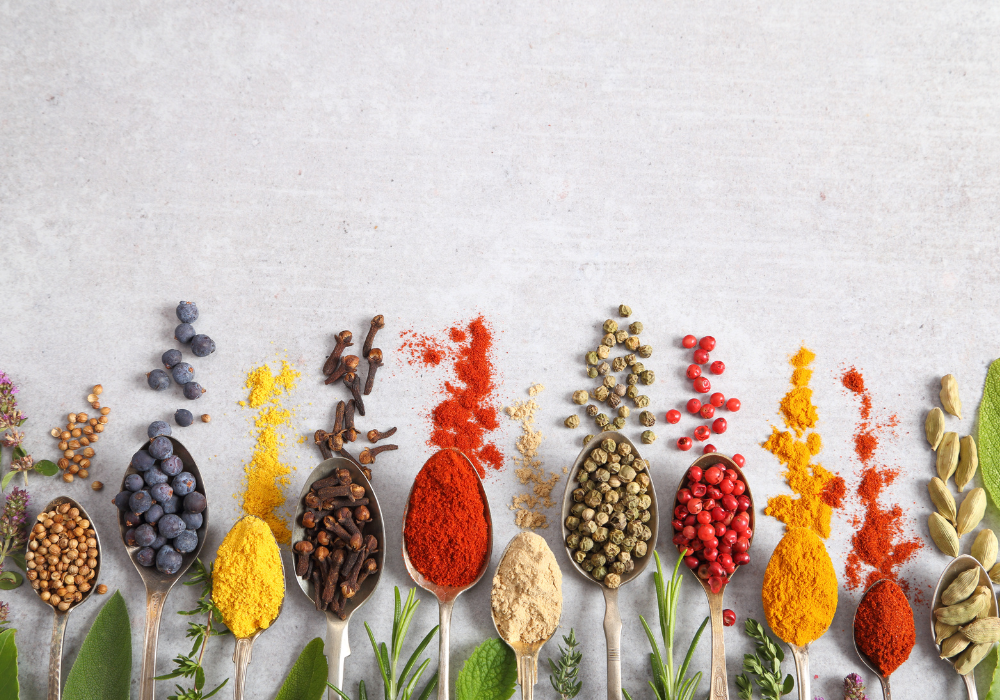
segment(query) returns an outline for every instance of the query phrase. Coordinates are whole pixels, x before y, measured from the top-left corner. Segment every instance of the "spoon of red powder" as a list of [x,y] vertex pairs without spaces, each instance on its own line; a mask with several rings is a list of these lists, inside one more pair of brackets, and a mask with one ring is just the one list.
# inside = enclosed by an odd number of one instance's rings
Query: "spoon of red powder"
[[855,648],[863,663],[879,677],[885,700],[891,699],[889,677],[909,656],[915,643],[915,630],[912,609],[903,591],[893,579],[883,579],[876,582],[866,590],[856,612],[853,624]]

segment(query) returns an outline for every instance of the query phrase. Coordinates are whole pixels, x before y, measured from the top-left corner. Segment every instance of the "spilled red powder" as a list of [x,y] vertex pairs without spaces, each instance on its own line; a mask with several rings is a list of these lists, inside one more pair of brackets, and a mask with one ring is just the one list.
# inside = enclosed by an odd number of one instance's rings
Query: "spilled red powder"
[[896,503],[884,509],[879,503],[884,487],[892,483],[899,474],[899,470],[873,464],[879,441],[878,433],[888,427],[895,427],[899,421],[895,414],[883,425],[877,425],[870,421],[871,398],[860,372],[853,367],[843,373],[842,384],[862,399],[859,408],[860,419],[854,436],[855,452],[864,466],[861,480],[856,493],[865,512],[854,515],[852,524],[857,530],[852,537],[852,549],[848,556],[845,571],[848,590],[867,588],[880,579],[895,580],[905,592],[909,590],[908,582],[898,579],[899,568],[912,558],[924,543],[917,537],[907,539],[903,530],[903,515],[901,507]]
[[403,340],[400,348],[411,356],[408,361],[409,365],[422,364],[428,366],[437,366],[444,360],[447,353],[445,348],[441,342],[430,336],[421,334],[405,329],[400,335]]
[[843,478],[839,476],[835,476],[825,485],[821,494],[821,500],[832,508],[841,508],[843,503],[843,499],[846,493],[846,486]]

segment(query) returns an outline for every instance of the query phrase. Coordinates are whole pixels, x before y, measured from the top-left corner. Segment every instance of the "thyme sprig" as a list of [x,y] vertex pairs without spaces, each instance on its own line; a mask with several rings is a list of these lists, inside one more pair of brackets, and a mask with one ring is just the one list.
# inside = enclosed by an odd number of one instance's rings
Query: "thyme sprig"
[[743,671],[736,679],[739,697],[744,700],[752,700],[753,690],[748,674],[753,674],[764,700],[777,700],[782,696],[791,693],[794,686],[794,678],[790,673],[785,677],[783,683],[780,665],[784,658],[784,653],[780,646],[767,635],[762,625],[752,618],[748,618],[745,623],[746,633],[757,642],[757,654],[744,654]]
[[156,680],[166,680],[180,677],[193,680],[193,687],[185,688],[180,684],[176,685],[177,694],[168,696],[168,700],[206,700],[214,695],[226,685],[228,678],[208,693],[203,693],[205,682],[205,675],[202,665],[208,641],[211,637],[228,634],[230,630],[223,628],[222,614],[211,599],[212,585],[212,565],[206,566],[197,558],[184,585],[202,585],[202,592],[194,609],[186,611],[179,611],[179,615],[192,616],[206,616],[206,623],[189,622],[186,637],[195,640],[189,655],[179,655],[174,660],[175,668],[171,673],[156,677]]
[[583,682],[578,680],[578,672],[582,657],[582,652],[578,648],[578,643],[575,637],[574,631],[571,627],[569,635],[562,638],[567,647],[559,646],[560,657],[558,663],[550,658],[549,663],[551,671],[550,676],[550,681],[553,687],[563,700],[568,700],[575,697],[581,689]]

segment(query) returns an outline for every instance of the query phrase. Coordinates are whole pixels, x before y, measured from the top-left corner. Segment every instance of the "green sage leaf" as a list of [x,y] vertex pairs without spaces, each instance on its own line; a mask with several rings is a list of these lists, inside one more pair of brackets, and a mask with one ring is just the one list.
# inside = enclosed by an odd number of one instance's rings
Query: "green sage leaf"
[[42,460],[35,463],[34,466],[35,470],[46,476],[53,476],[59,472],[58,465],[49,460]]
[[131,629],[127,607],[120,593],[116,591],[99,612],[80,649],[78,656],[69,673],[62,696],[66,700],[129,700],[130,682],[132,663]]
[[310,641],[304,648],[290,671],[277,695],[275,700],[320,700],[326,691],[328,671],[328,664],[324,651],[324,643],[322,639],[317,637]]
[[23,582],[23,575],[14,571],[6,571],[0,574],[0,590],[12,590],[18,588]]
[[18,680],[18,665],[17,650],[15,642],[15,629],[6,629],[0,633],[0,700],[18,700],[19,691]]
[[996,360],[991,363],[986,379],[980,409],[978,435],[978,445],[980,472],[983,484],[995,509],[1000,507],[1000,360]]
[[997,673],[998,663],[1000,663],[1000,653],[995,645],[985,658],[975,667],[974,674],[979,696],[985,700],[1000,700],[1000,674]]
[[0,490],[5,490],[9,483],[13,477],[17,473],[14,469],[10,469],[0,482]]
[[499,639],[493,638],[485,641],[476,648],[459,673],[456,682],[456,700],[506,700],[514,694],[517,677],[516,657],[512,649]]

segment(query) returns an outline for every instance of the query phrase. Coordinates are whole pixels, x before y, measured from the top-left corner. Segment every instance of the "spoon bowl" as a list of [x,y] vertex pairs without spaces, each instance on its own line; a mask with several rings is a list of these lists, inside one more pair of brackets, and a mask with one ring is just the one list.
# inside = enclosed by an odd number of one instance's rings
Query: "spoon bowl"
[[[710,695],[712,700],[728,699],[728,685],[725,656],[723,614],[723,599],[725,588],[728,582],[723,584],[718,592],[713,592],[708,582],[694,572],[696,579],[704,589],[709,602],[712,631],[712,653]],[[698,467],[704,470],[713,465],[722,464],[725,468],[734,470],[746,487],[744,493],[750,500],[751,504],[747,510],[751,532],[747,553],[752,547],[752,542],[756,531],[754,505],[754,501],[748,481],[741,469],[730,457],[719,453],[708,453],[697,458],[684,473],[676,490],[674,503],[678,503],[676,494],[683,488],[688,480],[688,471],[693,467]],[[797,669],[799,664],[799,656],[793,648]],[[727,577],[731,579],[741,567],[737,564],[735,572]]]
[[[609,700],[620,700],[622,687],[621,674],[621,633],[622,625],[618,602],[618,589],[610,589],[595,579],[574,560],[572,552],[565,544],[570,532],[566,526],[566,521],[574,504],[572,493],[578,484],[575,477],[592,451],[604,440],[609,438],[620,444],[628,444],[636,458],[641,460],[641,454],[632,441],[618,431],[606,431],[597,435],[582,449],[570,470],[564,494],[561,515],[561,529],[565,551],[573,569],[591,583],[600,586],[605,597],[606,609],[604,623],[607,651],[607,693]],[[652,532],[652,537],[647,543],[647,554],[634,560],[635,566],[632,571],[621,575],[620,587],[633,580],[646,568],[656,547],[658,528],[658,507],[650,467],[643,471],[651,478],[647,493],[650,497],[650,519],[646,524]]]
[[[990,593],[990,597],[988,611],[990,616],[997,616],[998,612],[997,598],[991,581],[987,572],[974,557],[967,555],[961,555],[952,560],[941,575],[935,588],[930,609],[930,627],[932,640],[936,638],[934,610],[942,605],[941,597],[946,588],[950,585],[959,574],[971,568],[978,568],[980,572],[978,585],[987,587]],[[963,676],[966,686],[969,700],[978,700],[978,696],[973,671]],[[939,651],[941,645],[936,645]],[[950,664],[950,660],[945,659]]]
[[[879,679],[885,700],[891,700],[890,686],[888,677],[883,676],[877,665],[858,647],[856,638],[852,633],[852,638],[857,654],[862,661],[875,676]],[[862,595],[862,601],[878,586],[885,583],[886,579],[882,579],[872,584]],[[856,629],[857,611],[856,608],[852,629]]]
[[[71,508],[78,509],[82,517],[90,522],[90,526],[94,533],[94,537],[97,542],[98,557],[91,589],[82,596],[81,600],[71,603],[67,610],[61,611],[56,607],[44,601],[45,605],[52,608],[54,615],[53,629],[50,647],[50,656],[48,678],[48,700],[58,700],[61,696],[61,664],[64,639],[69,613],[91,598],[98,584],[103,556],[103,551],[96,525],[87,512],[78,502],[71,498],[65,496],[61,496],[54,499],[47,504],[42,512],[49,512],[64,504],[69,504]],[[32,588],[36,595],[41,596],[41,590]]]
[[[202,525],[198,530],[198,544],[194,551],[182,555],[182,567],[174,574],[163,574],[155,566],[145,567],[137,562],[136,555],[141,547],[125,545],[130,558],[144,584],[146,591],[146,618],[139,700],[152,700],[154,696],[156,652],[159,626],[166,598],[172,588],[198,558],[204,544],[208,526],[210,508],[206,504]],[[167,436],[173,446],[173,454],[180,458],[184,469],[196,478],[196,490],[207,497],[200,471],[188,450],[177,439]],[[122,543],[125,544],[125,533],[129,528],[125,523],[125,514],[119,510],[118,518]],[[120,491],[125,490],[124,481],[129,474],[138,473],[130,463],[123,476]],[[139,449],[148,449],[151,443],[147,440]]]
[[[337,688],[343,688],[344,663],[350,653],[348,627],[351,617],[374,592],[378,585],[384,566],[385,534],[379,503],[369,481],[355,464],[347,459],[336,457],[323,461],[312,471],[302,489],[296,508],[292,534],[292,544],[305,538],[305,531],[300,522],[306,510],[305,498],[314,483],[331,475],[338,469],[349,469],[353,482],[364,487],[369,500],[368,507],[372,518],[365,528],[365,533],[374,535],[380,544],[373,556],[378,566],[372,575],[368,576],[355,595],[345,601],[344,611],[346,615],[344,619],[326,609],[328,657],[331,661],[328,672],[328,681]],[[296,576],[299,587],[312,603],[316,604],[316,592],[312,581]],[[330,689],[330,698],[334,697]]]
[[456,452],[465,462],[475,477],[478,489],[483,503],[488,537],[487,550],[480,569],[475,579],[469,584],[462,586],[444,586],[436,584],[425,577],[414,566],[407,552],[405,537],[405,529],[411,500],[416,483],[411,488],[406,500],[402,517],[404,533],[402,540],[402,554],[405,567],[410,577],[416,584],[434,595],[439,600],[439,663],[438,700],[449,700],[449,671],[450,623],[455,601],[460,594],[476,585],[482,578],[489,566],[492,557],[493,539],[493,528],[488,499],[483,484],[473,464],[461,451],[453,448],[444,448]]

